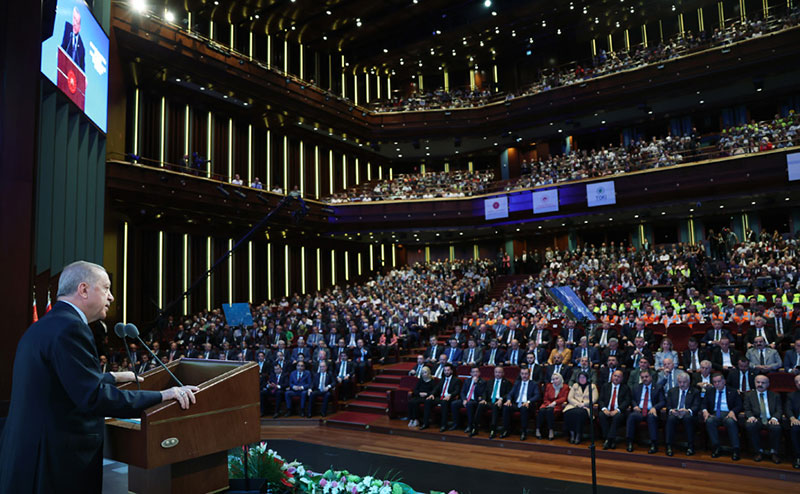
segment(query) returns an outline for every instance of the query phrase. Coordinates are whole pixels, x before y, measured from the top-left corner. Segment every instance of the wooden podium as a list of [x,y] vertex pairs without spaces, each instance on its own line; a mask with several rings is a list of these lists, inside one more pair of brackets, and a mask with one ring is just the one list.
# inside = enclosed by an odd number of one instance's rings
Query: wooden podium
[[[159,404],[143,411],[139,422],[121,419],[107,419],[104,457],[129,464],[128,491],[136,494],[197,493],[214,493],[228,489],[227,453],[229,449],[260,441],[260,406],[258,365],[253,362],[224,361],[182,358],[166,365],[184,385],[197,385],[196,404],[183,411],[175,400]],[[176,385],[164,369],[160,367],[143,374],[142,390],[162,390]],[[118,386],[122,389],[136,390],[136,383],[126,383]]]

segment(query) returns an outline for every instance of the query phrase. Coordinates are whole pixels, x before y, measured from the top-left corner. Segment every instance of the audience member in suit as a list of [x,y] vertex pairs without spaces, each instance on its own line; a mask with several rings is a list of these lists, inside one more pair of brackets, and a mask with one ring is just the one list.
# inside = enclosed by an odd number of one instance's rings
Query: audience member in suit
[[619,341],[617,338],[611,338],[609,342],[607,347],[603,349],[601,356],[601,361],[607,362],[609,356],[616,356],[619,363],[624,366],[624,365],[628,364],[627,356],[627,352],[625,348],[620,348]]
[[589,378],[592,384],[597,384],[597,372],[593,369],[591,367],[588,357],[582,357],[578,365],[573,368],[571,377],[568,383],[570,387],[577,382],[580,373],[585,373]]
[[271,371],[271,367],[268,361],[267,361],[265,352],[259,350],[257,357],[256,362],[259,368],[259,376],[269,376]]
[[366,377],[372,366],[372,361],[369,348],[365,345],[364,340],[360,339],[357,342],[357,348],[353,351],[356,373],[359,383],[365,382]]
[[605,365],[601,366],[598,372],[598,381],[601,387],[601,388],[611,381],[613,375],[616,370],[620,370],[623,374],[623,383],[627,383],[627,375],[625,370],[619,368],[619,363],[616,356],[610,356]]
[[700,399],[704,400],[706,392],[711,390],[713,386],[712,363],[707,360],[700,361],[700,370],[691,374],[691,384],[693,388],[697,389],[700,394]]
[[475,418],[475,412],[477,409],[477,405],[484,395],[486,390],[486,382],[480,378],[480,367],[473,365],[470,370],[470,379],[463,383],[461,390],[459,399],[452,400],[451,409],[453,417],[453,424],[449,430],[456,430],[460,421],[460,410],[462,406],[466,409],[467,421],[467,425],[465,431],[471,437],[478,433]]
[[795,375],[794,380],[796,390],[789,394],[786,400],[784,413],[789,419],[790,434],[794,458],[793,467],[800,470],[800,375]]
[[738,415],[743,409],[741,397],[736,390],[726,386],[725,376],[718,372],[713,374],[712,379],[713,388],[708,390],[703,401],[702,412],[702,418],[705,424],[712,451],[711,458],[717,458],[721,455],[718,426],[724,426],[733,449],[732,460],[737,462],[740,458],[740,444],[738,430]]
[[664,367],[658,374],[658,379],[657,386],[663,388],[665,395],[670,392],[670,390],[677,386],[677,379],[676,381],[677,374],[674,361],[670,358],[665,358],[663,363]]
[[347,348],[354,349],[358,346],[358,340],[362,339],[360,334],[355,326],[351,326],[349,331],[344,337]]
[[311,373],[305,370],[305,361],[298,361],[296,370],[292,371],[289,378],[289,387],[284,394],[287,410],[284,415],[287,416],[291,415],[291,404],[292,398],[296,396],[300,398],[300,414],[303,415],[306,404],[307,392],[311,385]]
[[461,348],[459,348],[457,339],[451,338],[449,341],[449,347],[444,351],[447,356],[448,362],[456,366],[461,365],[463,354]]
[[755,389],[745,394],[743,399],[746,422],[745,428],[748,434],[751,446],[754,452],[754,461],[761,462],[766,451],[761,447],[760,431],[766,429],[769,434],[769,452],[774,463],[781,463],[778,453],[781,431],[780,421],[783,415],[783,408],[780,396],[776,393],[769,391],[769,378],[763,374],[755,377]]
[[548,347],[552,339],[551,332],[546,327],[547,323],[543,321],[538,321],[534,328],[529,335],[528,340],[533,342],[538,347]]
[[561,355],[556,355],[552,364],[546,367],[545,372],[545,382],[551,382],[553,374],[557,373],[560,374],[565,383],[568,383],[571,377],[572,369],[568,364],[564,363]]
[[727,338],[729,341],[733,339],[729,330],[723,327],[723,321],[719,319],[712,319],[712,326],[705,334],[701,340],[701,342],[708,347],[720,345],[719,344],[722,338]]
[[588,340],[584,335],[579,341],[579,343],[572,353],[573,361],[577,366],[583,356],[587,357],[592,365],[600,364],[600,352],[594,347],[588,345]]
[[776,344],[779,348],[788,345],[792,341],[794,330],[793,322],[785,317],[783,306],[773,306],[773,317],[768,319],[767,323],[767,327],[775,336],[776,340]]
[[543,401],[538,411],[537,417],[535,434],[537,439],[542,439],[541,430],[545,425],[548,430],[548,440],[554,440],[554,423],[556,413],[561,413],[569,395],[569,387],[565,384],[563,376],[559,372],[554,372],[550,377],[545,389]]
[[592,401],[596,401],[598,394],[595,384],[590,383],[590,379],[587,373],[580,371],[575,371],[577,377],[574,384],[571,385],[568,395],[567,404],[564,408],[564,433],[569,435],[571,444],[580,444],[583,436],[583,427],[589,420],[590,415],[589,400],[590,392],[592,397]]
[[633,347],[629,349],[627,353],[628,365],[633,368],[637,368],[642,357],[646,358],[651,365],[654,363],[653,355],[650,349],[646,345],[646,339],[638,337],[633,340]]
[[483,353],[483,365],[494,365],[492,366],[501,365],[505,360],[505,352],[499,347],[496,339],[492,339],[489,344],[489,346]]
[[312,376],[312,384],[308,391],[309,398],[307,402],[307,407],[305,411],[307,418],[311,418],[313,405],[315,401],[319,396],[322,400],[321,413],[322,418],[326,416],[328,404],[336,381],[332,373],[328,369],[327,361],[320,361],[318,371]]
[[747,331],[745,337],[745,341],[748,349],[755,345],[755,341],[756,337],[760,336],[764,338],[767,345],[775,349],[776,343],[775,345],[776,339],[775,335],[766,325],[766,319],[760,315],[753,318],[753,325]]
[[262,384],[260,396],[261,406],[261,415],[265,417],[267,403],[272,399],[275,404],[274,418],[278,416],[282,400],[284,399],[284,392],[288,386],[288,375],[281,366],[277,364],[273,366],[273,372],[267,377],[264,373],[261,380]]
[[533,341],[529,341],[525,353],[529,353],[534,355],[534,361],[538,364],[543,366],[547,364],[548,359],[548,355],[547,351],[545,347],[537,347]]
[[711,359],[712,365],[715,371],[729,372],[729,370],[735,368],[739,359],[739,353],[734,349],[730,347],[730,339],[727,337],[723,337],[719,342],[719,344],[713,349]]
[[781,367],[782,363],[778,351],[767,346],[765,338],[761,336],[756,336],[753,342],[753,346],[746,351],[746,356],[750,363],[755,373],[767,373],[775,371]]
[[[634,327],[629,329],[627,333],[623,337],[627,346],[636,346],[635,342],[636,338],[641,338],[646,346],[654,343],[653,333],[651,329],[646,328],[644,321],[640,320],[637,320]],[[653,360],[650,357],[649,360]]]
[[169,351],[167,353],[168,358],[168,362],[173,362],[171,361],[177,360],[183,356],[176,342],[171,342]]
[[467,348],[463,352],[463,360],[464,364],[472,366],[481,364],[483,360],[483,351],[481,347],[477,343],[474,339],[470,338],[467,344]]
[[527,430],[530,413],[535,405],[541,398],[538,382],[534,381],[530,379],[530,370],[526,367],[520,368],[520,378],[514,385],[510,392],[506,395],[503,407],[503,432],[500,437],[505,438],[510,434],[511,424],[511,418],[514,412],[520,412],[521,431],[520,440],[523,441],[527,438]]
[[739,391],[739,392],[743,394],[755,388],[755,374],[749,367],[749,361],[742,356],[737,363],[737,368],[730,371],[727,378],[728,386]]
[[445,366],[443,378],[439,380],[431,395],[425,400],[423,423],[419,430],[423,430],[429,427],[431,411],[433,407],[440,405],[441,419],[440,431],[444,432],[447,428],[448,418],[448,413],[451,407],[451,400],[458,399],[458,394],[461,388],[461,382],[455,374],[455,370],[453,364],[447,363]]
[[510,346],[515,339],[520,347],[526,345],[524,333],[518,329],[515,322],[513,321],[508,323],[508,327],[506,331],[502,333],[502,337],[498,335],[500,343],[505,345]]
[[611,382],[605,383],[602,388],[598,402],[600,409],[598,414],[598,418],[605,441],[603,445],[603,449],[616,449],[616,438],[619,426],[624,420],[627,411],[631,404],[631,394],[630,390],[624,382],[624,374],[622,370],[618,369],[612,372]]
[[599,329],[593,332],[591,336],[590,344],[602,349],[608,346],[610,339],[617,337],[618,334],[616,329],[612,329],[608,321],[604,321]]
[[498,365],[494,369],[494,379],[488,381],[483,399],[478,404],[476,413],[477,417],[481,417],[487,406],[491,409],[490,439],[494,438],[497,430],[498,417],[502,414],[503,406],[503,397],[509,393],[512,387],[512,383],[504,378],[504,368]]
[[650,443],[649,454],[655,454],[657,450],[658,428],[658,412],[665,404],[664,394],[661,388],[653,384],[652,370],[643,370],[639,374],[642,383],[633,387],[632,400],[632,409],[626,420],[626,429],[627,451],[633,453],[636,426],[643,421],[647,421]]
[[352,361],[349,361],[346,353],[341,353],[334,369],[332,369],[335,375],[336,382],[340,385],[339,396],[341,400],[345,400],[354,395],[355,378],[354,365]]
[[796,375],[800,373],[800,337],[794,341],[793,348],[789,349],[785,354],[783,362],[783,366],[785,371]]
[[700,371],[700,363],[706,359],[706,352],[700,347],[696,338],[692,336],[689,339],[687,344],[688,348],[681,353],[681,361],[686,372],[693,374]]
[[573,348],[584,334],[582,329],[576,328],[576,325],[574,321],[568,320],[565,325],[561,332],[561,336],[564,338],[566,343],[569,348]]
[[518,340],[514,339],[510,343],[505,355],[505,365],[510,365],[517,366],[524,361],[524,351],[520,347]]
[[687,445],[686,455],[691,457],[694,453],[694,447],[695,427],[701,404],[700,393],[695,389],[691,387],[691,379],[688,373],[678,370],[677,379],[677,387],[671,389],[667,394],[667,414],[665,431],[666,451],[667,456],[672,456],[675,436],[675,430],[678,424],[682,424],[686,433]]
[[542,381],[544,374],[544,368],[542,365],[535,363],[535,354],[532,352],[526,354],[525,358],[525,362],[523,366],[529,368],[529,378],[538,384]]
[[417,355],[416,363],[412,369],[408,373],[409,376],[415,376],[419,377],[421,374],[422,368],[427,365],[425,359],[424,355]]
[[347,347],[343,338],[340,338],[335,346],[331,348],[331,357],[338,361],[343,353],[347,358],[351,358],[351,350]]
[[436,384],[436,382],[432,377],[430,369],[426,364],[418,374],[419,378],[411,395],[408,402],[409,427],[416,427],[420,426],[419,420],[420,418],[419,407],[424,404],[433,391]]
[[440,379],[444,377],[444,373],[447,363],[447,355],[444,353],[440,353],[438,362],[435,367],[432,367],[433,377],[437,379]]
[[425,351],[424,356],[427,361],[435,366],[438,362],[440,354],[444,353],[444,347],[438,344],[438,339],[433,335],[430,339],[430,343],[429,348]]

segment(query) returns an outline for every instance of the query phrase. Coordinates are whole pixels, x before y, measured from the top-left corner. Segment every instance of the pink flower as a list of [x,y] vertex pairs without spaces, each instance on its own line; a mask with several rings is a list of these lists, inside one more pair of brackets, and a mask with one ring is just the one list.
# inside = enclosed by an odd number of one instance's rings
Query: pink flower
[[334,481],[331,484],[331,486],[332,488],[336,488],[338,486],[338,482]]
[[449,494],[459,494],[456,490],[452,490],[447,493]]
[[287,470],[288,473],[290,474],[294,474],[296,470],[296,468],[294,467],[289,467]]
[[320,480],[320,485],[321,487],[325,487],[327,484],[328,483],[327,480],[323,478],[323,479]]
[[351,493],[354,494],[358,494],[358,490],[356,486],[353,486],[351,490]]

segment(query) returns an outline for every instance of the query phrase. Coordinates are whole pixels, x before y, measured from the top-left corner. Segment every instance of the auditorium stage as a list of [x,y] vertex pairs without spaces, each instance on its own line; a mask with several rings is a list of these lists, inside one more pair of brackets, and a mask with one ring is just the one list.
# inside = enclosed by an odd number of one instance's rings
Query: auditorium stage
[[[515,438],[489,440],[486,433],[469,439],[462,431],[444,432],[410,430],[404,422],[373,414],[369,424],[354,425],[354,412],[341,412],[328,417],[325,421],[304,419],[273,421],[269,419],[262,420],[262,438],[266,440],[291,440],[307,444],[327,446],[358,452],[424,462],[523,476],[534,492],[554,492],[537,488],[543,484],[536,479],[548,479],[580,484],[591,484],[591,475],[588,442],[576,447],[561,439],[550,441],[530,438],[524,443]],[[615,488],[649,492],[680,493],[695,492],[729,494],[731,485],[736,485],[739,492],[780,491],[794,491],[800,481],[800,471],[794,470],[787,461],[779,465],[764,462],[758,463],[747,457],[736,463],[725,457],[711,460],[709,451],[701,450],[693,457],[686,457],[680,449],[671,459],[662,452],[649,456],[641,446],[634,454],[623,450],[603,451],[598,444],[597,457],[598,485]],[[453,484],[434,488],[456,488],[457,477],[453,477]],[[330,462],[335,463],[338,459],[331,457]],[[570,487],[565,484],[557,489]]]

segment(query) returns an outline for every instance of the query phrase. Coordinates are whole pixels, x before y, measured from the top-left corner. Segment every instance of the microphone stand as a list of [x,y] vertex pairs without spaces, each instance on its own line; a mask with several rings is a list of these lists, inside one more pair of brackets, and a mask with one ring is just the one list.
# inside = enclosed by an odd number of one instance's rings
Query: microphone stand
[[172,378],[180,387],[183,387],[184,385],[167,367],[152,351],[142,339],[139,334],[138,329],[132,324],[128,324],[125,328],[125,334],[132,338],[136,338],[140,343],[149,353],[152,358],[158,362],[161,366]]
[[118,337],[122,338],[125,349],[132,367],[136,382],[138,390],[141,391],[141,386],[139,382],[135,364],[133,360],[131,352],[126,339],[127,336],[124,331],[124,325],[121,323],[117,323],[117,326],[115,326],[115,333]]

